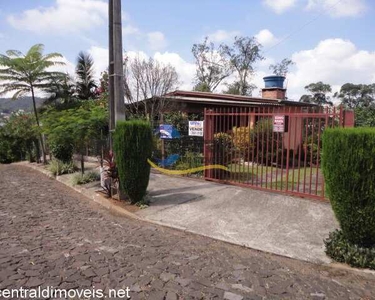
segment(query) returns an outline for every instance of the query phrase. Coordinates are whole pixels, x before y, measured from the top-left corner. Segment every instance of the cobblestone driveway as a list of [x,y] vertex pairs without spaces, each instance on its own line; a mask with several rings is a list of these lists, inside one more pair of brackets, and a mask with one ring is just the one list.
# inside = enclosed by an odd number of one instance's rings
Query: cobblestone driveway
[[17,166],[0,166],[0,289],[21,287],[32,288],[39,286],[51,286],[63,288],[121,288],[130,287],[132,299],[233,299],[362,299],[375,299],[375,276],[355,273],[344,270],[313,265],[231,245],[197,236],[114,215],[92,203],[59,183],[25,167]]

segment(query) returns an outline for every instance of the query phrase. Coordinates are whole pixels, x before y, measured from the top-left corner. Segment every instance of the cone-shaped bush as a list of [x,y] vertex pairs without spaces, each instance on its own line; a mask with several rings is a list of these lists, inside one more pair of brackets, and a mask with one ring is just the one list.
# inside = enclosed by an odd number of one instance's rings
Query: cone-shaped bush
[[128,121],[122,121],[117,123],[113,140],[114,144],[115,158],[118,169],[120,184],[120,186],[130,199],[133,204],[143,200],[146,194],[147,187],[149,182],[150,170],[150,166],[147,161],[151,156],[152,148],[153,144],[151,127],[149,122],[140,120],[132,120]]
[[323,149],[322,164],[328,195],[335,214],[340,224],[344,235],[350,243],[367,247],[375,245],[375,128],[341,128],[339,129],[326,129],[323,136]]

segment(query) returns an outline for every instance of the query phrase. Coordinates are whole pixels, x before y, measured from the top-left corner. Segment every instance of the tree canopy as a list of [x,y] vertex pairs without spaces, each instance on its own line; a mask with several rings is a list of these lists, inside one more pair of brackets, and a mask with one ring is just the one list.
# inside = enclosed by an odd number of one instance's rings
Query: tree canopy
[[94,78],[94,62],[92,56],[89,54],[81,51],[78,55],[76,69],[76,73],[77,79],[76,86],[77,92],[79,99],[85,100],[93,98],[96,96],[95,89],[98,87]]
[[237,79],[229,88],[227,92],[233,91],[241,95],[252,95],[252,90],[256,87],[250,82],[255,70],[255,66],[254,66],[256,62],[265,59],[261,54],[261,50],[262,46],[257,41],[254,37],[237,37],[236,35],[234,43],[232,46],[222,45],[224,55],[226,56],[230,63],[231,68],[233,69],[236,75]]
[[202,43],[198,43],[193,45],[192,49],[192,53],[195,59],[196,66],[195,85],[194,90],[210,92],[214,92],[215,90],[223,80],[232,74],[232,69],[230,64],[225,55],[223,46],[216,47],[213,43],[208,41],[208,37],[206,37]]
[[281,76],[286,76],[289,71],[289,69],[294,63],[291,59],[285,58],[282,61],[276,64],[271,64],[269,68],[271,70],[272,70],[274,75]]
[[320,81],[316,83],[312,83],[306,86],[305,85],[305,90],[309,92],[309,94],[302,95],[299,101],[301,102],[318,104],[319,105],[332,105],[334,104],[330,101],[330,97],[328,94],[332,92],[331,86]]
[[[0,69],[0,95],[11,93],[13,93],[12,99],[16,99],[24,95],[31,94],[32,98],[34,113],[37,125],[38,127],[40,125],[35,100],[35,91],[40,90],[44,91],[50,87],[50,82],[53,78],[57,78],[63,76],[62,72],[50,71],[50,67],[64,64],[63,62],[55,60],[62,57],[62,55],[58,53],[43,54],[44,49],[44,45],[40,44],[36,44],[30,48],[26,54],[16,50],[8,50],[5,55],[1,54],[0,57],[0,64],[3,68]],[[44,163],[46,160],[43,139],[40,136],[40,142],[42,146],[43,157]]]
[[368,84],[370,85],[363,84],[359,84],[345,83],[341,88],[339,92],[336,92],[334,96],[341,100],[341,104],[348,108],[352,109],[362,107],[371,107],[375,106],[375,84]]

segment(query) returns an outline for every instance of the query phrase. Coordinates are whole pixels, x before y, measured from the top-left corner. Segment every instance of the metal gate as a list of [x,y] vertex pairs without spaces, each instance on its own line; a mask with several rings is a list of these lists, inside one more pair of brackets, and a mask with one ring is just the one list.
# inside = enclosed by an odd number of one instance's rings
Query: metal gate
[[343,126],[353,126],[354,120],[354,112],[330,107],[308,107],[296,106],[292,107],[269,106],[265,107],[255,107],[205,110],[205,140],[204,151],[205,165],[218,164],[227,167],[227,171],[218,169],[206,170],[204,175],[205,179],[215,181],[261,189],[321,199],[325,198],[324,180],[321,169],[321,162],[322,134],[325,128]]

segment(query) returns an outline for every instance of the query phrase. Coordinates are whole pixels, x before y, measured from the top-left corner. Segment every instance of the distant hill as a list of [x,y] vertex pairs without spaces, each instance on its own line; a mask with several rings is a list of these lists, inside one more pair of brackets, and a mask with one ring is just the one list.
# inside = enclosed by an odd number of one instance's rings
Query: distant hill
[[[21,109],[25,111],[32,111],[33,109],[32,98],[30,97],[23,97],[16,100],[12,100],[11,98],[0,98],[0,111],[11,112]],[[40,98],[36,98],[36,101],[37,107],[40,107],[45,100],[46,99]]]

